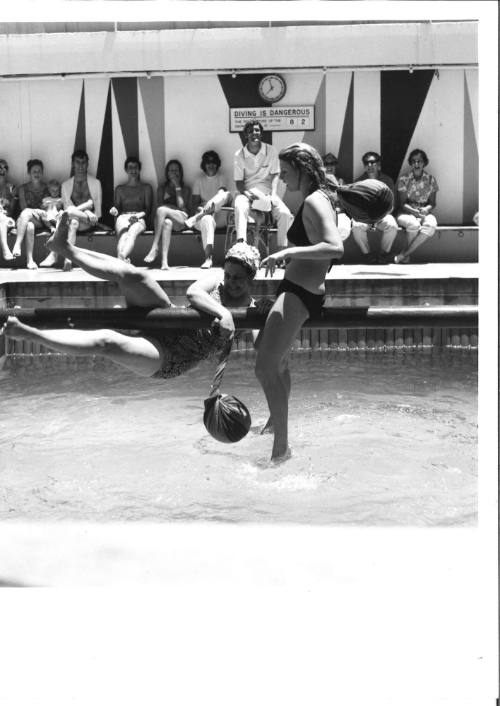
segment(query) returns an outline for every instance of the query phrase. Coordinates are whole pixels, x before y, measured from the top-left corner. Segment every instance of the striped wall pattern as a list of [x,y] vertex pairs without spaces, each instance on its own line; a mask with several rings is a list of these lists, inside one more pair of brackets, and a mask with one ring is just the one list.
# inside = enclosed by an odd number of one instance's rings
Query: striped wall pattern
[[[127,155],[138,154],[143,164],[143,179],[156,187],[162,178],[167,159],[178,158],[183,163],[186,181],[191,184],[198,174],[201,154],[208,148],[216,149],[221,156],[228,183],[232,185],[232,157],[241,144],[241,135],[229,132],[229,108],[264,105],[256,90],[263,73],[224,75],[111,78],[12,82],[0,84],[0,97],[4,108],[0,115],[0,155],[8,160],[12,179],[17,183],[26,182],[25,163],[32,157],[42,158],[48,176],[64,179],[69,176],[71,151],[76,148],[85,148],[90,156],[89,172],[96,174],[103,184],[104,212],[111,206],[114,187],[125,179],[123,164]],[[345,71],[329,73],[283,73],[288,88],[281,105],[315,105],[315,131],[265,133],[265,139],[279,149],[295,141],[308,141],[322,153],[333,151],[339,158],[338,172],[347,181],[354,179],[363,171],[361,155],[372,148],[382,154],[384,171],[395,179],[409,168],[407,162],[409,152],[416,147],[424,148],[430,159],[428,170],[437,178],[440,189],[436,214],[442,224],[469,224],[478,206],[478,76],[475,70],[450,69],[437,72],[432,70],[398,71]]]

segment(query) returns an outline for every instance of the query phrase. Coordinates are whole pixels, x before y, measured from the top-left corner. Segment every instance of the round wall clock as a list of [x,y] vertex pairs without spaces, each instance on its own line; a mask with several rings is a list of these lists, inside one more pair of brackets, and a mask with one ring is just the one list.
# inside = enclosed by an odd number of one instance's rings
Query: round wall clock
[[286,92],[286,84],[284,79],[278,74],[269,74],[264,76],[259,83],[258,89],[260,97],[265,101],[270,103],[279,101],[283,98]]

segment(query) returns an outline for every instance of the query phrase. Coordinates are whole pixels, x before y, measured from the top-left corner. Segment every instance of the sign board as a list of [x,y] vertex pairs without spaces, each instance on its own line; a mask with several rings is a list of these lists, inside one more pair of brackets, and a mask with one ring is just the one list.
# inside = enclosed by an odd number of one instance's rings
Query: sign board
[[262,107],[234,108],[230,109],[230,132],[241,132],[246,122],[250,120],[258,120],[262,124],[265,131],[294,131],[315,130],[315,123],[314,106],[266,106]]

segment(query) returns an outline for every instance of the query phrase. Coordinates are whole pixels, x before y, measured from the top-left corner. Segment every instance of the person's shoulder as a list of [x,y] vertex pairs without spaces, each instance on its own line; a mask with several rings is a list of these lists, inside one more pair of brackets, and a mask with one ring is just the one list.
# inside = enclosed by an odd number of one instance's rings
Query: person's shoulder
[[319,210],[323,210],[327,205],[331,205],[329,198],[326,192],[322,189],[316,189],[304,199],[302,206],[303,206],[303,210],[307,213],[308,210],[318,211]]

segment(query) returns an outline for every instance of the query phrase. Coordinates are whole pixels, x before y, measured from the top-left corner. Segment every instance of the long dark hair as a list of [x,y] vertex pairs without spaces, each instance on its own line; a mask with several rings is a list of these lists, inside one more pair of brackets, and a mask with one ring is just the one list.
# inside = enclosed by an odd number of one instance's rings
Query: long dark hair
[[305,175],[309,178],[311,187],[310,189],[311,193],[318,189],[325,193],[334,208],[335,204],[335,192],[337,187],[333,180],[327,174],[321,157],[318,151],[312,146],[306,143],[294,143],[281,150],[279,154],[279,159],[289,164],[295,169],[299,171],[301,175]]
[[179,168],[180,176],[180,181],[181,187],[184,187],[184,180],[183,169],[182,165],[180,161],[176,159],[172,159],[167,162],[165,169],[165,183],[167,187],[169,184],[168,173],[169,167],[173,164],[177,164]]

